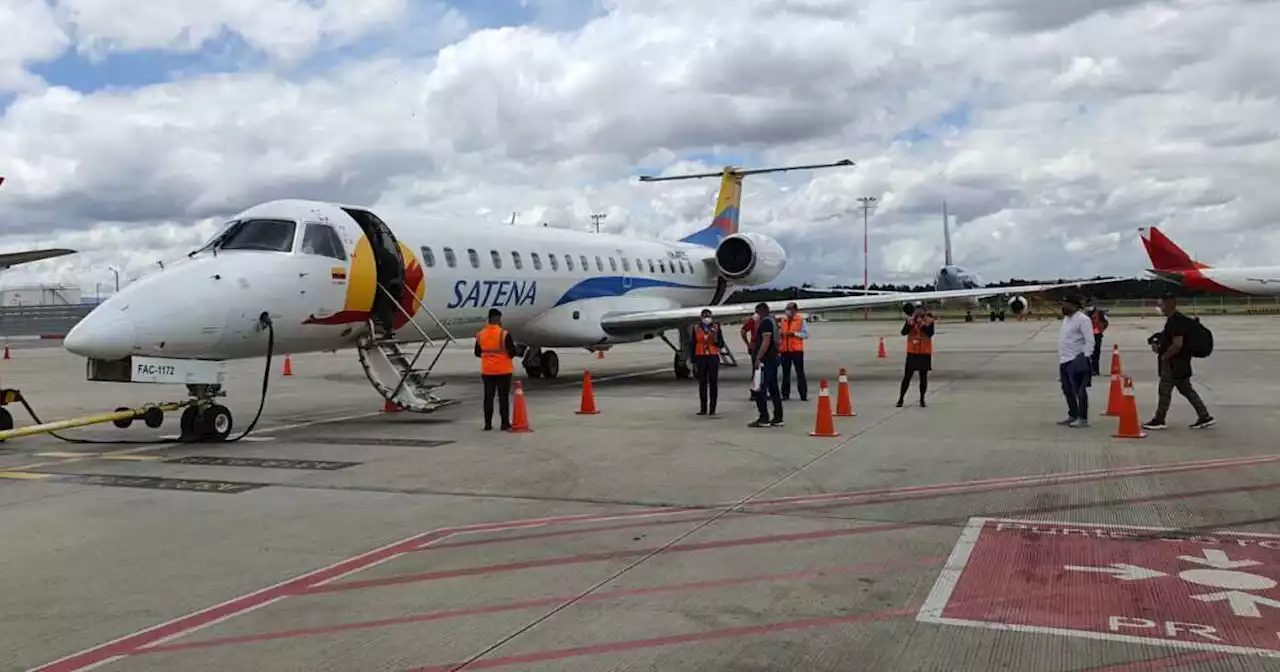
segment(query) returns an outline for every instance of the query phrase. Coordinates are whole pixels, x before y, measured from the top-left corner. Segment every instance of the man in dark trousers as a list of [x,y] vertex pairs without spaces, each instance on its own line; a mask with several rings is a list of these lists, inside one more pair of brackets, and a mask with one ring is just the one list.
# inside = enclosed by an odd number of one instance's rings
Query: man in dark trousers
[[809,336],[804,314],[799,313],[797,303],[791,302],[786,305],[785,313],[779,322],[780,340],[780,357],[782,376],[780,387],[783,401],[789,400],[791,389],[791,369],[795,368],[797,379],[797,389],[800,401],[806,401],[808,388],[804,365],[805,342]]
[[902,327],[901,334],[906,337],[906,357],[904,374],[900,387],[900,395],[895,406],[902,407],[914,371],[919,374],[919,405],[926,408],[925,398],[928,385],[928,373],[931,369],[932,341],[935,332],[934,317],[921,305],[917,305],[912,316],[907,319]]
[[513,359],[518,355],[518,350],[510,334],[501,325],[502,313],[496,307],[488,312],[488,324],[478,332],[475,338],[475,356],[480,358],[481,372],[484,389],[483,394],[484,431],[492,430],[493,404],[495,393],[498,398],[502,431],[510,431],[511,427],[509,408],[509,396],[514,369]]
[[[760,377],[760,382],[756,398],[758,418],[748,426],[755,427],[783,427],[783,414],[778,377],[778,369],[780,361],[779,344],[779,331],[766,303],[759,303],[756,307],[755,361]],[[768,406],[772,402],[773,420],[769,419]]]
[[1158,391],[1158,404],[1153,418],[1142,426],[1148,430],[1166,429],[1166,417],[1171,401],[1172,391],[1175,389],[1190,402],[1197,414],[1197,421],[1191,425],[1191,429],[1201,429],[1213,426],[1216,422],[1192,384],[1191,347],[1190,340],[1197,326],[1191,318],[1177,310],[1176,297],[1167,293],[1160,301],[1159,306],[1162,314],[1167,318],[1163,331],[1153,337],[1150,342],[1158,357],[1159,386]]
[[712,312],[705,308],[701,313],[700,322],[692,327],[692,334],[689,340],[692,348],[692,359],[699,383],[699,394],[700,408],[698,415],[716,415],[718,396],[718,375],[721,351],[727,347],[720,325],[713,320]]
[[1096,306],[1094,301],[1090,300],[1085,312],[1091,322],[1094,340],[1094,350],[1090,360],[1093,376],[1100,376],[1100,365],[1103,339],[1106,330],[1109,325],[1109,321],[1104,310]]

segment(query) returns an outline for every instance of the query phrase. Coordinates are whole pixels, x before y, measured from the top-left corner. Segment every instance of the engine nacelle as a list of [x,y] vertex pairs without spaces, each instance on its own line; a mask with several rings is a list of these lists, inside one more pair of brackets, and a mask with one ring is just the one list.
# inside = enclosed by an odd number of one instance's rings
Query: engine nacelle
[[1011,312],[1016,315],[1019,315],[1026,311],[1029,305],[1026,299],[1021,296],[1015,296],[1008,300],[1008,307]]
[[776,279],[786,266],[787,258],[785,251],[778,242],[767,236],[753,232],[733,234],[723,239],[717,247],[715,257],[719,273],[729,280],[741,285],[761,285]]

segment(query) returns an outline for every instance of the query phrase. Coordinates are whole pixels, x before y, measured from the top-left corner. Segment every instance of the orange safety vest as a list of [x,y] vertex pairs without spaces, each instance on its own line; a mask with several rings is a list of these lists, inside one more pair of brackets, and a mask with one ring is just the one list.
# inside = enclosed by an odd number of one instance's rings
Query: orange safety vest
[[784,317],[781,321],[781,334],[780,353],[804,352],[804,340],[798,336],[803,326],[803,316],[797,312],[793,317],[789,318]]
[[490,324],[483,328],[476,336],[476,340],[481,350],[481,375],[505,375],[512,374],[514,370],[513,360],[506,350],[507,331],[499,326]]
[[924,331],[923,326],[913,326],[908,333],[907,338],[907,354],[932,355],[932,339]]
[[1103,326],[1101,310],[1095,310],[1091,316],[1092,326],[1093,332],[1095,335],[1103,333],[1105,327]]
[[719,352],[718,341],[719,325],[712,325],[709,329],[699,325],[695,327],[695,356],[718,356]]

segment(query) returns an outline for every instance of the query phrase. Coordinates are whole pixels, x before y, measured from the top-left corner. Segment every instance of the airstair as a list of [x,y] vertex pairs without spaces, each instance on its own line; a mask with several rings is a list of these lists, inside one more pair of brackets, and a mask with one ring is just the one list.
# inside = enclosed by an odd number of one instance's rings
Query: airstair
[[[386,288],[380,282],[377,288],[392,299],[393,304],[422,338],[421,342],[403,342],[395,339],[394,334],[380,337],[375,323],[370,319],[368,334],[360,337],[357,343],[360,362],[370,382],[385,400],[408,411],[428,413],[458,402],[440,397],[434,392],[445,384],[430,381],[430,374],[446,348],[456,340],[445,326],[428,307],[414,296],[419,311],[432,319],[445,335],[443,342],[434,341]],[[439,348],[426,368],[415,368],[427,348]],[[401,345],[417,345],[417,351],[410,359]]]

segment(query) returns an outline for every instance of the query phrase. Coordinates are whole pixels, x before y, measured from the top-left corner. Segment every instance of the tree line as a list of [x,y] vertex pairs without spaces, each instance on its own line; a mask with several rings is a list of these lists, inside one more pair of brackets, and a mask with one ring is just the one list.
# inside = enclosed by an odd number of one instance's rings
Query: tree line
[[[1170,293],[1181,298],[1209,296],[1213,293],[1186,288],[1163,280],[1151,279],[1129,279],[1081,288],[1077,292],[1084,298],[1091,297],[1100,301],[1151,299]],[[732,294],[727,303],[736,303],[829,297],[835,295],[831,292],[813,290],[814,285],[806,283],[798,287],[739,289]],[[934,291],[934,284],[901,285],[872,283],[868,288],[875,291],[908,292]],[[1019,285],[1038,284],[1055,284],[1078,281],[1077,279],[1031,280],[1013,278],[1007,281],[988,283],[987,287],[995,289]],[[862,289],[861,285],[832,285],[827,289]],[[1071,293],[1071,288],[1065,288],[1057,294]],[[1105,276],[1097,276],[1089,280],[1101,280]]]

